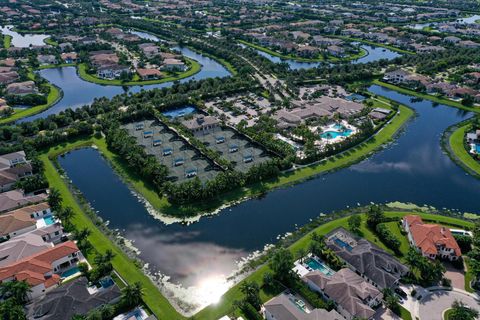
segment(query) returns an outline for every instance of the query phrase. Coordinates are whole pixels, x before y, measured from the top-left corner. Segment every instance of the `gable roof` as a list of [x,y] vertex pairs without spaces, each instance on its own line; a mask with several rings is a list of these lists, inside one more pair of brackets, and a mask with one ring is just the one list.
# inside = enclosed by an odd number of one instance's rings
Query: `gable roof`
[[438,254],[437,245],[446,247],[454,250],[456,256],[461,256],[461,249],[451,233],[450,229],[436,224],[425,224],[420,216],[413,215],[409,215],[404,217],[406,223],[408,223],[409,229],[416,246],[421,249],[422,252],[429,254]]
[[[335,252],[338,256],[351,265],[362,274],[366,276],[381,288],[392,287],[404,274],[408,272],[408,268],[391,255],[370,242],[362,238],[358,239],[343,228],[338,228],[327,235],[326,245]],[[348,238],[356,239],[356,245],[349,248],[340,245],[335,240],[338,233]]]

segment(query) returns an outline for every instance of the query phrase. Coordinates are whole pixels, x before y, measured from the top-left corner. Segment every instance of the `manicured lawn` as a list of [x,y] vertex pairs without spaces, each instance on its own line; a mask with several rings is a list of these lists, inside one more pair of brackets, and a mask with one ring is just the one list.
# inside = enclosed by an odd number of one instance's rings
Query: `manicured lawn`
[[44,43],[52,46],[58,46],[58,43],[51,38],[50,37],[45,39],[44,38]]
[[[241,282],[233,287],[224,295],[219,303],[207,307],[195,315],[195,319],[217,319],[226,314],[230,313],[234,309],[232,304],[234,300],[241,300],[243,296],[239,289]],[[323,224],[307,234],[291,245],[289,249],[294,255],[301,249],[307,250],[311,241],[311,234],[315,232],[320,235],[324,235],[340,227],[348,229],[348,217],[345,217]],[[407,212],[389,211],[384,213],[388,217],[396,217],[400,218],[408,214],[418,214],[425,220],[439,221],[440,223],[453,224],[464,224],[471,227],[473,223],[456,218],[438,215],[419,212]],[[264,265],[247,277],[245,281],[256,281],[260,286],[263,282],[263,275],[270,270],[268,265]],[[362,213],[362,227],[360,231],[365,234],[365,238],[382,248],[385,249],[385,245],[372,233],[366,229],[365,222],[365,215]],[[263,302],[267,301],[277,294],[269,293],[261,290],[261,297]],[[401,310],[401,318],[410,320],[411,316],[406,309]]]
[[[46,151],[40,155],[40,160],[44,163],[45,169],[45,174],[50,186],[53,186],[59,190],[62,196],[64,205],[72,207],[75,213],[72,223],[78,228],[87,228],[91,230],[91,234],[88,238],[95,250],[102,253],[109,249],[113,251],[116,255],[112,262],[115,269],[120,275],[124,279],[129,283],[140,282],[145,290],[144,301],[145,303],[159,319],[182,319],[184,318],[173,308],[165,297],[163,297],[159,290],[141,270],[137,268],[131,259],[130,259],[98,229],[84,212],[73,196],[70,192],[66,183],[58,173],[55,168],[50,158],[54,158],[68,150],[91,144],[91,141],[82,140],[72,143],[64,144]],[[91,260],[92,256],[87,256],[87,259]],[[93,139],[92,142],[99,142]]]
[[186,58],[189,62],[189,69],[186,71],[173,76],[168,76],[164,78],[154,80],[150,80],[140,81],[142,80],[124,82],[117,79],[113,80],[103,79],[97,77],[86,72],[86,63],[80,63],[78,66],[78,73],[81,78],[86,81],[91,82],[98,84],[105,85],[115,85],[120,86],[127,85],[125,86],[138,85],[144,85],[157,84],[174,81],[189,77],[201,71],[201,65],[197,61]]
[[6,118],[0,119],[0,124],[4,124],[6,123],[13,122],[22,118],[34,115],[43,111],[49,108],[57,102],[61,97],[61,90],[57,87],[49,83],[50,91],[47,97],[47,103],[42,105],[35,106],[24,109],[16,109],[12,115]]
[[469,124],[466,124],[453,132],[450,137],[449,140],[450,147],[453,153],[457,160],[461,162],[461,164],[471,170],[480,175],[480,163],[472,157],[472,155],[465,149],[464,142],[467,131],[471,128]]
[[398,92],[403,94],[410,95],[420,98],[430,100],[437,103],[446,105],[473,112],[480,112],[480,108],[476,107],[470,107],[462,105],[460,102],[431,95],[425,93],[421,93],[388,83],[383,82],[379,80],[374,80],[373,83],[390,89]]
[[385,224],[390,231],[399,239],[401,243],[400,248],[400,252],[405,253],[407,252],[410,246],[407,238],[402,232],[401,226],[396,222],[387,222]]
[[402,318],[400,319],[407,320],[412,320],[412,317],[410,312],[402,306],[400,306],[400,315],[398,315]]
[[3,35],[3,48],[7,49],[10,48],[11,44],[12,36],[8,35]]

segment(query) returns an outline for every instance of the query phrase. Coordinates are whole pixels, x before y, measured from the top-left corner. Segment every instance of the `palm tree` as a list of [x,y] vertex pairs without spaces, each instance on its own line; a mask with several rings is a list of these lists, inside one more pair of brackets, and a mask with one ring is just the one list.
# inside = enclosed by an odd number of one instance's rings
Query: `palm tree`
[[452,309],[449,313],[449,317],[447,317],[451,320],[474,320],[478,318],[479,312],[478,311],[467,306],[462,302],[457,300],[455,300],[452,305]]
[[18,304],[14,301],[10,299],[9,299],[0,304],[0,319],[5,320],[26,320],[26,316],[23,309],[22,305]]
[[16,303],[20,304],[24,304],[27,300],[28,294],[31,290],[29,284],[24,281],[11,281],[0,284],[0,296],[5,297],[13,299]]
[[139,305],[142,299],[143,293],[143,289],[140,282],[136,282],[132,285],[128,285],[122,289],[122,298],[121,298],[124,304],[124,305],[133,307]]
[[49,194],[48,202],[53,211],[58,211],[61,207],[62,200],[60,192],[57,190],[59,189],[51,188]]

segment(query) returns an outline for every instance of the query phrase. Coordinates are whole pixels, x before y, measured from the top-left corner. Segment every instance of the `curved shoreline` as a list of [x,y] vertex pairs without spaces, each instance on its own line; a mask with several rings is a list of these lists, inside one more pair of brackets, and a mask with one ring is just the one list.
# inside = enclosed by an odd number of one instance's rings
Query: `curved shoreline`
[[464,147],[464,141],[467,129],[469,129],[470,123],[469,124],[470,118],[468,120],[461,122],[446,129],[442,137],[442,146],[451,160],[465,170],[469,174],[479,179],[480,179],[480,163],[475,160],[467,151]]

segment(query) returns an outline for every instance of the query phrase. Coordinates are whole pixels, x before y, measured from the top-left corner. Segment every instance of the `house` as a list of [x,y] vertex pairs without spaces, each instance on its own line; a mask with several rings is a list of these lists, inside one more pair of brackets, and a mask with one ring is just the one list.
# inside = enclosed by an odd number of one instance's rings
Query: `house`
[[349,320],[354,319],[372,319],[375,314],[374,308],[381,303],[383,296],[379,289],[367,282],[353,271],[348,268],[344,268],[331,275],[327,275],[318,270],[312,271],[303,276],[302,279],[312,290],[320,293],[325,299],[334,301],[337,307],[337,311]]
[[28,232],[32,231],[36,229],[36,220],[34,219],[28,214],[21,212],[13,212],[4,215],[0,215],[0,242],[5,241]]
[[32,174],[32,167],[30,163],[26,160],[26,156],[24,151],[19,151],[0,156],[0,192],[4,192],[12,189],[16,182],[22,178],[28,176]]
[[460,41],[456,44],[458,44],[458,46],[468,48],[476,48],[480,47],[480,43],[474,42],[470,40],[463,40],[465,41]]
[[63,62],[68,64],[75,63],[78,61],[78,54],[74,52],[71,52],[67,53],[63,53],[61,54],[61,58]]
[[140,44],[139,47],[145,55],[147,58],[151,58],[160,54],[160,48],[156,45],[153,43],[142,43],[144,44]]
[[173,58],[171,59],[164,59],[163,64],[161,67],[162,70],[173,71],[185,71],[187,67],[185,63],[182,61],[178,59]]
[[392,83],[397,84],[402,83],[406,81],[407,77],[411,75],[411,73],[402,69],[398,69],[393,71],[387,72],[384,75],[383,80]]
[[264,315],[266,320],[343,320],[344,318],[335,310],[328,311],[324,309],[314,309],[307,313],[295,303],[295,297],[286,293],[283,293],[273,298],[264,304]]
[[29,81],[13,83],[9,84],[6,89],[7,94],[20,95],[36,94],[38,92],[35,84],[34,81],[29,80]]
[[12,83],[16,81],[20,78],[18,73],[15,71],[11,71],[9,72],[4,72],[0,73],[0,84],[2,85],[6,85]]
[[407,233],[408,240],[412,246],[422,253],[423,256],[433,259],[439,258],[454,261],[461,257],[461,252],[460,248],[452,234],[449,228],[441,226],[437,224],[428,224],[424,223],[421,217],[416,215],[408,215],[403,218],[402,223],[403,227]]
[[97,75],[99,78],[108,79],[114,79],[120,77],[122,73],[130,73],[130,67],[116,64],[111,64],[107,65],[104,65],[97,68]]
[[159,70],[155,69],[151,69],[139,68],[136,70],[139,76],[142,80],[149,80],[158,79],[162,77],[162,73]]
[[214,117],[210,116],[198,115],[191,119],[182,121],[182,125],[186,127],[189,130],[195,135],[205,135],[216,131],[219,127],[220,121]]
[[33,218],[37,220],[42,218],[46,216],[52,215],[52,212],[50,206],[47,202],[43,202],[35,204],[19,208],[9,212],[10,213],[24,213],[28,214],[31,218]]
[[0,112],[4,111],[10,108],[7,103],[5,99],[0,98]]
[[335,45],[331,45],[327,47],[327,52],[331,55],[337,57],[342,57],[345,53],[345,49],[339,46]]
[[453,36],[448,36],[444,38],[443,41],[447,43],[455,44],[461,41],[461,39],[457,37]]
[[21,190],[16,189],[6,192],[0,193],[0,213],[10,211],[24,206],[42,202],[46,201],[48,196],[44,193],[36,195],[28,195],[24,194]]
[[327,247],[334,251],[336,255],[342,259],[350,269],[356,272],[366,280],[378,288],[383,289],[397,286],[401,277],[407,274],[409,270],[408,268],[391,255],[365,239],[358,239],[343,228],[338,228],[329,233],[326,237],[326,243]]
[[37,57],[37,61],[42,65],[56,64],[57,62],[57,60],[55,56],[53,55],[38,55]]
[[73,241],[68,241],[47,249],[18,261],[12,264],[0,267],[0,282],[19,281],[25,281],[31,286],[29,296],[30,299],[35,299],[44,295],[49,290],[53,289],[61,280],[60,274],[76,266],[79,261],[83,260],[83,256],[76,245]]
[[75,315],[85,315],[90,311],[102,306],[103,305],[118,302],[121,296],[121,291],[115,284],[93,291],[88,288],[88,280],[84,277],[80,277],[48,292],[40,299],[35,300],[27,306],[27,319],[47,320],[70,319]]

